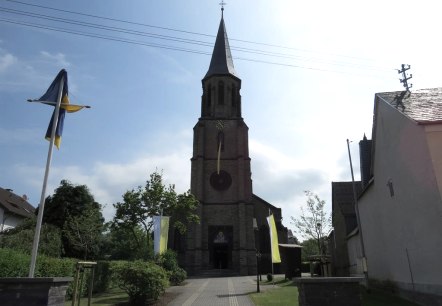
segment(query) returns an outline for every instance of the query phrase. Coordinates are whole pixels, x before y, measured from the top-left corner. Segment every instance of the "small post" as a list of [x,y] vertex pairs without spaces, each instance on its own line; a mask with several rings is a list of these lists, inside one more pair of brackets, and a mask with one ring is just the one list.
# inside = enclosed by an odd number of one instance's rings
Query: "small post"
[[260,278],[259,267],[259,263],[261,255],[258,249],[257,245],[258,245],[257,241],[259,238],[259,227],[258,227],[256,218],[253,218],[253,227],[255,231],[256,235],[254,236],[256,237],[255,241],[255,245],[257,269],[257,293],[260,293]]

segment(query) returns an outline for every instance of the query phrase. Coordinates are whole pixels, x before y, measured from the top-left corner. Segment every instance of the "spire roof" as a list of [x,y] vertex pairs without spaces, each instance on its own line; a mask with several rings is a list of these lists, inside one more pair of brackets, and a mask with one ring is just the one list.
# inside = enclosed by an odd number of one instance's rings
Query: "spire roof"
[[215,75],[232,75],[237,77],[236,71],[235,71],[231,53],[228,38],[223,18],[222,16],[220,23],[212,56],[209,68],[204,78],[206,78]]

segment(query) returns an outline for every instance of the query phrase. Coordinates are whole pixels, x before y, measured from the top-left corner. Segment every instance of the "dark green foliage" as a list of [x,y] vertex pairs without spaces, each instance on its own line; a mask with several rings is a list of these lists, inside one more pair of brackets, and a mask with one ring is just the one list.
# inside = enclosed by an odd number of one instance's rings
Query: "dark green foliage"
[[[0,277],[26,277],[28,276],[30,261],[30,255],[11,249],[1,248],[0,251]],[[61,259],[48,257],[40,254],[37,259],[35,273],[35,277],[58,277],[73,276],[74,267],[76,260],[67,258]]]
[[301,244],[302,247],[301,252],[301,261],[306,262],[309,260],[309,256],[318,255],[319,255],[319,253],[318,244],[316,239],[311,238],[311,239],[304,240]]
[[[28,219],[20,225],[13,229],[10,229],[1,235],[1,241],[0,246],[6,248],[13,249],[28,254],[30,254],[32,250],[32,246],[35,232],[36,219]],[[39,254],[55,257],[60,257],[62,249],[61,242],[61,231],[55,226],[48,224],[43,224],[40,233],[39,250]]]
[[[105,292],[110,288],[111,282],[111,265],[110,261],[97,261],[97,265],[95,267],[94,273],[93,292],[97,293],[98,292]],[[87,282],[89,285],[89,280]]]
[[172,250],[169,249],[164,252],[155,256],[155,263],[163,268],[167,271],[171,271],[178,267],[177,257],[176,253]]
[[187,275],[186,271],[178,266],[177,257],[176,253],[172,250],[167,250],[167,251],[155,257],[155,263],[163,268],[167,271],[169,281],[170,281],[171,285],[178,285],[182,283],[186,279]]
[[[30,262],[30,255],[21,252],[16,250],[1,248],[0,251],[0,277],[28,277]],[[74,268],[76,260],[67,258],[61,259],[48,257],[40,254],[37,258],[35,273],[35,277],[74,277]],[[68,296],[72,294],[72,282],[67,291]]]
[[267,274],[267,279],[269,282],[273,280],[273,275],[270,273]]
[[61,259],[44,256],[38,256],[36,266],[35,277],[58,277],[73,276],[74,267],[77,260],[69,258],[65,258]]
[[168,273],[168,278],[171,285],[176,286],[181,284],[187,277],[187,272],[183,269],[179,267],[176,267],[174,270],[166,272]]
[[143,229],[139,226],[131,227],[119,226],[115,226],[112,224],[109,231],[104,236],[104,237],[101,253],[108,258],[114,260],[131,260],[140,259],[147,260],[153,258],[153,244],[151,240],[146,241]]
[[28,276],[30,261],[30,256],[22,253],[16,250],[9,249],[5,248],[0,248],[0,277],[26,277]]
[[[144,187],[140,186],[136,189],[128,191],[123,195],[123,202],[114,204],[116,211],[112,226],[115,228],[122,228],[126,230],[126,233],[132,232],[133,238],[139,247],[145,245],[150,246],[152,242],[151,234],[152,230],[153,222],[151,217],[162,213],[166,216],[171,216],[171,226],[177,228],[182,235],[186,232],[188,223],[192,223],[199,222],[199,218],[194,212],[198,206],[198,202],[195,197],[188,192],[178,195],[175,191],[174,184],[167,187],[163,184],[162,174],[155,172],[150,175],[150,180],[146,182]],[[143,243],[135,229],[141,228],[144,234],[142,238],[146,241]]]
[[165,290],[168,285],[167,274],[165,270],[152,262],[133,261],[125,263],[114,268],[114,272],[118,282],[119,287],[124,290],[129,295],[130,305],[145,305],[149,302],[156,300]]
[[101,243],[104,219],[101,213],[101,205],[94,200],[86,185],[73,185],[68,181],[62,180],[59,187],[55,191],[54,195],[47,197],[45,204],[43,222],[54,225],[61,230],[61,239],[64,253],[63,257],[72,257],[86,259],[93,259],[98,257],[100,244]]

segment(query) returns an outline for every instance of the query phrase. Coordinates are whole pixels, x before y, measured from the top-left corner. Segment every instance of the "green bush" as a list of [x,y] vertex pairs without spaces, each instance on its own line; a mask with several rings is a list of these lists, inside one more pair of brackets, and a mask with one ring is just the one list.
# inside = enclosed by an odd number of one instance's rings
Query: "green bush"
[[[3,248],[13,249],[27,254],[31,254],[35,232],[35,219],[29,219],[22,224],[1,234],[1,241],[0,246]],[[61,233],[59,229],[52,225],[48,224],[43,224],[41,229],[39,245],[39,254],[55,257],[60,257],[62,247],[61,244]]]
[[273,275],[270,273],[267,274],[267,279],[269,282],[273,280]]
[[157,300],[159,296],[163,293],[168,285],[168,277],[166,272],[164,269],[152,262],[133,261],[135,262],[127,262],[113,268],[119,287],[125,291],[129,295],[130,305],[144,305],[154,300]]
[[178,285],[182,283],[186,279],[187,275],[186,271],[178,266],[177,255],[173,250],[168,250],[160,255],[155,255],[155,263],[167,271],[169,282],[173,285]]
[[[110,288],[111,280],[111,262],[102,260],[104,261],[97,261],[97,265],[95,265],[94,272],[93,288],[93,292],[96,293],[106,292]],[[88,291],[90,280],[91,275],[92,277],[92,273],[89,273],[87,280],[87,289]]]
[[[30,255],[23,253],[19,251],[5,248],[0,248],[0,277],[27,277],[28,275],[30,263]],[[76,260],[67,258],[63,259],[53,258],[42,255],[38,255],[34,275],[37,277],[58,277],[73,276],[74,271],[74,267]]]
[[172,250],[167,250],[163,253],[155,256],[155,263],[163,268],[167,271],[172,271],[178,268],[177,256],[175,252]]
[[172,271],[167,271],[170,284],[175,286],[179,285],[187,278],[187,274],[185,270],[179,267],[177,267]]
[[0,277],[27,277],[29,272],[30,260],[30,256],[15,250],[4,248],[0,248]]

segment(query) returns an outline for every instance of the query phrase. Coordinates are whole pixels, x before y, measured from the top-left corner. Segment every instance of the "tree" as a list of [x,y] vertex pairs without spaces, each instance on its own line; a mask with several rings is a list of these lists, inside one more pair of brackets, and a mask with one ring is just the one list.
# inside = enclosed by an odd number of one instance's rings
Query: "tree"
[[109,230],[104,236],[104,241],[102,249],[102,254],[109,257],[114,260],[124,260],[147,259],[153,257],[153,248],[152,244],[146,244],[152,241],[146,241],[144,231],[139,225],[133,228],[117,226],[110,221]]
[[325,240],[327,234],[331,229],[331,217],[324,211],[325,201],[321,200],[318,195],[313,193],[310,191],[304,191],[307,197],[306,210],[301,206],[301,215],[297,218],[291,217],[292,221],[291,223],[295,225],[297,229],[297,233],[301,235],[305,239],[314,239],[316,242],[318,254],[325,255],[326,251]]
[[61,238],[63,249],[63,255],[66,257],[72,257],[86,259],[90,259],[97,258],[104,228],[104,219],[101,212],[101,205],[95,201],[93,196],[86,185],[74,185],[66,180],[62,180],[59,187],[55,191],[54,195],[46,198],[43,222],[54,225],[61,230]]
[[136,233],[136,228],[141,227],[144,232],[144,238],[147,245],[151,245],[151,232],[153,224],[152,218],[153,216],[162,214],[167,216],[171,216],[171,226],[177,229],[183,235],[187,230],[187,224],[192,223],[199,222],[199,218],[194,212],[198,205],[198,201],[189,191],[181,194],[176,194],[174,185],[164,186],[162,178],[162,174],[155,171],[150,176],[150,180],[147,181],[144,187],[139,187],[126,192],[123,196],[123,202],[119,202],[114,205],[116,212],[113,222],[113,226],[127,229],[131,231],[138,245],[142,247],[143,243]]

